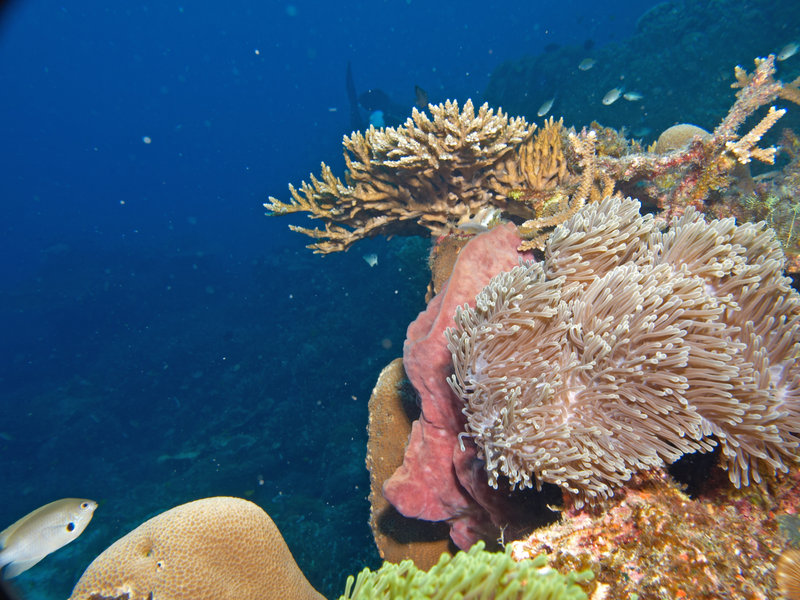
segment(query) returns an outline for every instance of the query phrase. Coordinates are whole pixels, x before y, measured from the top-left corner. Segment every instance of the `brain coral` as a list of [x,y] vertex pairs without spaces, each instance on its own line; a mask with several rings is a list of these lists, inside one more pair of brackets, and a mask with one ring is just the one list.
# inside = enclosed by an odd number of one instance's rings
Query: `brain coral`
[[246,500],[230,497],[214,497],[183,504],[154,517],[138,527],[116,542],[95,559],[83,574],[72,593],[70,600],[235,600],[282,598],[289,600],[325,600],[312,587],[298,567],[275,524],[261,508]]
[[760,480],[759,471],[786,471],[786,465],[797,460],[800,426],[800,298],[782,273],[784,258],[773,232],[763,224],[736,225],[733,218],[709,222],[692,210],[661,232],[651,216],[640,216],[638,201],[610,198],[586,208],[555,230],[547,243],[544,262],[522,265],[496,276],[477,298],[475,308],[461,308],[447,333],[455,367],[449,384],[465,404],[466,435],[475,439],[493,486],[501,475],[520,488],[551,482],[574,494],[576,503],[606,497],[638,471],[671,463],[686,453],[707,451],[718,445],[731,481],[738,486]]

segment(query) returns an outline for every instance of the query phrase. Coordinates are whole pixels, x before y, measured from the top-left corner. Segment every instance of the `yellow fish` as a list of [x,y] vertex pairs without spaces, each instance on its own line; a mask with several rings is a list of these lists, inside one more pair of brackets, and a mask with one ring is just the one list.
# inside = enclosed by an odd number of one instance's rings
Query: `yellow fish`
[[578,65],[578,69],[582,71],[588,71],[596,64],[596,60],[591,58],[584,58]]
[[0,568],[5,578],[13,578],[32,567],[46,556],[76,539],[84,530],[91,520],[98,503],[88,499],[66,498],[42,506],[20,519],[0,533]]

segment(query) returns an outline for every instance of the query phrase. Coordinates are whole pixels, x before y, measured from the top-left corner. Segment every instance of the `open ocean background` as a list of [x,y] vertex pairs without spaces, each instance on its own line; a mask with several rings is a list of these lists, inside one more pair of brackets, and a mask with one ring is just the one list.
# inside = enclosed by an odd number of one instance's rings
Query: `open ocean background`
[[[53,2],[22,0],[5,4],[0,15],[0,529],[47,502],[66,496],[89,497],[101,503],[83,536],[15,580],[26,599],[66,598],[88,563],[112,542],[148,518],[175,505],[206,496],[235,495],[255,501],[272,516],[311,583],[330,599],[343,591],[346,575],[380,564],[368,525],[368,475],[364,466],[368,397],[381,368],[401,353],[406,326],[425,305],[428,239],[366,239],[347,252],[321,257],[303,248],[310,240],[287,229],[288,223],[305,223],[303,217],[267,218],[262,205],[269,194],[286,200],[288,183],[299,184],[324,161],[342,175],[341,138],[352,130],[344,74],[350,60],[358,92],[378,87],[411,109],[418,84],[434,103],[448,99],[484,101],[492,73],[506,61],[604,50],[633,37],[640,17],[657,2],[566,0],[558,3],[392,0],[370,2],[272,1]],[[708,62],[688,51],[691,96],[673,87],[658,113],[593,117],[608,125],[640,127],[644,138],[658,134],[648,120],[681,121],[678,105],[691,103]],[[800,23],[789,20],[784,37],[747,39],[732,57],[718,56],[730,76],[734,66],[800,39]],[[708,128],[724,116],[733,96],[715,97]],[[796,1],[770,3],[776,14]],[[766,3],[739,1],[757,13]],[[379,259],[373,268],[362,257],[373,252]],[[542,99],[559,91],[543,87]],[[519,86],[537,86],[528,76]]]

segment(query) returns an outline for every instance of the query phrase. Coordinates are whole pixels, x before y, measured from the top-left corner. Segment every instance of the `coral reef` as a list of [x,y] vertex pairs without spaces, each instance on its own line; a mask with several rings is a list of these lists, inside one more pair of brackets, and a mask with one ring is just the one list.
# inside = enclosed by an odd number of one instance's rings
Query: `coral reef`
[[[664,130],[678,122],[689,122],[711,131],[729,105],[730,84],[734,81],[731,65],[749,63],[754,56],[765,56],[795,38],[792,27],[800,21],[800,5],[793,2],[766,0],[703,2],[692,0],[671,0],[655,5],[640,18],[632,36],[589,49],[568,42],[555,50],[537,55],[530,55],[502,64],[492,74],[484,98],[493,106],[501,106],[511,114],[526,116],[529,122],[538,122],[537,109],[545,98],[558,94],[556,109],[567,125],[579,126],[595,120],[650,143]],[[608,90],[621,85],[628,91],[639,91],[644,97],[637,102],[620,101],[605,107],[600,100]],[[798,62],[781,63],[781,70],[789,81],[798,75]],[[596,61],[590,70],[580,71],[577,64],[589,57]],[[789,115],[792,127],[796,127],[800,119]]]
[[[562,522],[535,531],[529,538],[511,543],[512,557],[523,559],[547,552],[555,568],[563,572],[573,569],[591,569],[595,575],[594,585],[606,587],[606,598],[637,598],[641,600],[660,600],[664,598],[702,600],[745,600],[777,598],[777,590],[784,578],[781,568],[775,573],[775,564],[786,542],[778,531],[777,518],[798,507],[797,471],[783,481],[771,481],[769,487],[752,487],[739,490],[717,486],[724,481],[722,472],[713,473],[708,483],[710,493],[690,498],[663,472],[656,470],[633,478],[617,496],[601,503],[595,510],[566,510]],[[792,578],[787,568],[787,583]]]
[[273,216],[301,212],[325,221],[325,230],[289,226],[319,241],[309,246],[318,254],[345,250],[357,240],[376,235],[431,233],[435,236],[446,236],[456,230],[472,233],[484,231],[498,223],[500,214],[523,223],[520,232],[524,237],[537,239],[526,246],[541,247],[540,229],[559,224],[590,199],[595,200],[612,192],[613,182],[602,174],[602,184],[594,187],[591,155],[594,151],[594,134],[566,132],[561,121],[548,120],[538,133],[521,118],[512,118],[483,104],[477,113],[469,99],[460,110],[456,102],[428,106],[433,118],[415,109],[412,117],[401,128],[371,128],[364,134],[357,132],[344,139],[347,172],[345,185],[323,162],[321,179],[312,176],[310,184],[303,182],[298,190],[290,185],[291,199],[287,204],[271,197],[265,207]]
[[[520,117],[511,118],[484,105],[476,113],[470,100],[460,109],[455,102],[429,106],[433,119],[418,111],[400,128],[369,129],[365,134],[355,133],[344,140],[347,167],[346,184],[334,176],[330,168],[323,164],[321,180],[312,176],[310,184],[303,182],[299,191],[290,185],[292,199],[286,204],[272,197],[265,207],[273,214],[305,212],[326,222],[324,230],[289,226],[319,241],[308,246],[321,254],[347,249],[354,241],[377,234],[417,234],[427,231],[436,236],[447,236],[458,229],[468,232],[482,231],[495,225],[501,217],[517,224],[524,240],[520,250],[541,249],[548,234],[584,206],[619,191],[628,192],[660,210],[666,221],[691,207],[716,217],[735,216],[741,220],[754,220],[765,194],[757,195],[747,166],[753,159],[772,165],[778,148],[758,145],[762,138],[787,111],[772,106],[747,133],[738,134],[747,119],[763,107],[779,99],[800,102],[800,78],[788,83],[775,79],[774,55],[756,61],[752,75],[740,67],[735,68],[736,101],[712,134],[690,124],[668,128],[648,153],[617,131],[595,124],[579,133],[550,118],[538,133]],[[791,239],[787,249],[794,265],[796,239]]]
[[584,131],[579,134],[569,132],[568,137],[581,171],[580,184],[572,193],[565,186],[558,189],[543,203],[536,205],[536,218],[527,220],[519,226],[518,232],[526,240],[518,247],[522,251],[543,248],[546,239],[553,227],[565,221],[580,210],[585,204],[611,194],[614,188],[614,181],[602,174],[602,188],[595,187],[595,144],[597,137],[595,131]]
[[774,230],[787,255],[787,272],[795,273],[800,272],[800,221],[797,217],[800,212],[800,141],[794,133],[785,129],[781,142],[781,152],[789,157],[789,162],[780,170],[768,172],[757,177],[751,191],[742,198],[738,207],[744,218],[764,221]]
[[468,436],[477,444],[492,486],[501,475],[522,488],[552,482],[572,494],[576,504],[609,496],[636,472],[673,462],[685,454],[721,447],[721,462],[736,487],[761,480],[761,472],[785,471],[798,460],[800,412],[800,297],[783,274],[784,257],[772,231],[761,224],[734,225],[734,219],[707,222],[691,209],[661,233],[651,215],[640,216],[638,201],[612,198],[588,206],[556,230],[548,240],[544,262],[525,265],[497,275],[477,297],[474,308],[458,308],[454,328],[447,331],[454,362],[453,390],[464,402]]
[[409,560],[398,564],[385,563],[378,571],[363,570],[357,577],[348,577],[345,593],[338,600],[369,600],[402,598],[408,600],[420,600],[440,598],[462,598],[466,599],[493,598],[539,600],[585,600],[587,596],[581,586],[592,579],[592,571],[570,572],[564,575],[549,567],[545,555],[519,561],[512,558],[510,552],[500,553],[488,553],[480,541],[467,552],[459,552],[452,557],[445,555],[427,572],[420,570]]
[[323,596],[314,590],[298,567],[280,533],[270,517],[255,504],[239,498],[215,497],[195,501],[175,507],[147,521],[114,543],[91,563],[74,588],[69,600],[145,600],[155,598],[166,600],[244,600],[268,597],[315,600],[324,600]]
[[[240,498],[214,497],[195,501],[170,509],[147,521],[116,542],[93,561],[75,587],[69,600],[146,600],[156,598],[167,600],[207,600],[279,598],[290,600],[325,599],[311,587],[297,566],[279,531],[267,514],[256,505]],[[523,560],[512,558],[510,549],[500,553],[487,552],[482,541],[466,552],[440,555],[426,572],[407,559],[397,564],[387,562],[375,573],[366,568],[356,577],[348,577],[343,599],[407,598],[412,599],[497,597],[542,600],[584,600],[586,595],[582,587],[591,581],[593,574],[590,570],[569,571],[565,576],[547,565],[547,557],[543,555]]]
[[452,369],[452,358],[446,346],[444,330],[453,325],[453,314],[457,306],[474,301],[475,296],[489,281],[494,274],[517,264],[521,257],[516,248],[521,243],[513,225],[508,224],[474,237],[460,252],[451,276],[445,288],[409,326],[404,349],[403,363],[408,377],[420,398],[421,415],[413,424],[402,465],[383,485],[384,496],[403,516],[432,521],[447,521],[451,528],[450,536],[459,548],[467,548],[480,539],[495,539],[506,520],[492,523],[492,515],[508,515],[507,500],[486,486],[486,476],[480,468],[475,468],[476,456],[473,446],[472,452],[460,452],[457,436],[464,430],[464,420],[458,400],[445,381]]
[[[753,158],[772,165],[776,151],[775,147],[757,147],[762,137],[785,113],[785,109],[770,108],[766,115],[744,135],[739,136],[738,131],[747,119],[759,109],[776,100],[782,91],[792,87],[774,79],[774,55],[764,59],[756,59],[756,69],[752,75],[741,75],[745,72],[737,66],[736,73],[740,78],[734,86],[741,87],[729,112],[710,135],[702,135],[699,127],[687,144],[664,154],[652,152],[627,154],[622,156],[599,156],[596,168],[615,181],[617,189],[636,190],[638,198],[655,205],[662,211],[662,217],[667,220],[690,207],[722,217],[737,214],[732,206],[738,197],[737,193],[719,197],[730,188],[738,169]],[[677,145],[677,140],[669,140],[653,145],[653,150]],[[677,132],[668,130],[669,138],[677,137],[673,133],[678,133],[685,139],[689,137],[684,129]]]

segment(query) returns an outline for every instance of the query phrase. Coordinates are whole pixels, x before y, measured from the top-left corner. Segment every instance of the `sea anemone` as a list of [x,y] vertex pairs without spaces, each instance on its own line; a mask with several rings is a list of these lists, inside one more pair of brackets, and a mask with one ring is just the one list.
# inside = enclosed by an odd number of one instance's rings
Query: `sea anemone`
[[554,231],[548,240],[543,263],[526,263],[496,276],[477,297],[475,308],[460,308],[447,334],[453,358],[452,390],[463,400],[467,435],[475,440],[492,486],[504,475],[515,488],[550,482],[573,494],[577,505],[610,495],[636,472],[672,463],[685,454],[720,447],[722,464],[736,487],[760,480],[760,472],[786,471],[788,463],[796,462],[800,437],[800,298],[782,272],[785,259],[772,231],[763,224],[736,225],[732,218],[709,222],[691,209],[661,232],[652,217],[640,215],[638,201],[613,197],[586,207]]

